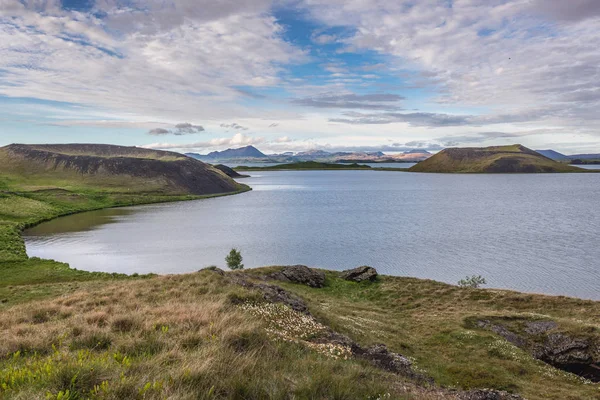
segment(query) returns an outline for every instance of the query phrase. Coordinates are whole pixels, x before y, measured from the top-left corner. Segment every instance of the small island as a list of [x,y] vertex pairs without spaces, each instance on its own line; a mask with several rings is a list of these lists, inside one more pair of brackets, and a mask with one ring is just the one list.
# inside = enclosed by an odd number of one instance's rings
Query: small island
[[421,162],[412,167],[407,171],[414,172],[453,173],[554,173],[577,172],[591,172],[586,170],[553,160],[522,145],[516,144],[508,146],[497,146],[482,148],[448,148]]

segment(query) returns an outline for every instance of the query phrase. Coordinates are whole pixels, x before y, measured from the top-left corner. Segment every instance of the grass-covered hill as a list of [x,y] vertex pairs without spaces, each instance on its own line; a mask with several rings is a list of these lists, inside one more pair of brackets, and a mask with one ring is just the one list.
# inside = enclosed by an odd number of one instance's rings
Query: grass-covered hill
[[555,161],[523,146],[518,144],[509,146],[499,146],[483,148],[448,148],[410,168],[409,171],[414,172],[457,173],[545,173],[568,172],[585,172],[585,170]]
[[14,144],[0,148],[0,172],[2,179],[13,187],[17,186],[25,190],[51,188],[105,190],[113,192],[143,193],[156,193],[186,195],[207,195],[234,192],[239,189],[238,184],[223,173],[200,161],[175,153],[120,146],[91,144],[37,145]]
[[68,214],[111,207],[182,200],[191,200],[206,197],[238,193],[250,189],[245,185],[239,184],[223,173],[202,162],[174,153],[119,146],[103,145],[11,145],[0,148],[0,283],[0,297],[5,286],[36,282],[40,280],[58,282],[68,279],[96,279],[95,275],[71,271],[67,265],[49,260],[32,259],[27,256],[21,233],[23,229],[49,219]]

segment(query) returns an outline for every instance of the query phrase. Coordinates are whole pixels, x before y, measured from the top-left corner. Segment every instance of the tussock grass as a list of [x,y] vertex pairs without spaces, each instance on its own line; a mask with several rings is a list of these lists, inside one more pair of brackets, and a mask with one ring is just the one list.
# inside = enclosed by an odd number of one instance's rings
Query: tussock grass
[[327,287],[317,289],[281,282],[283,287],[300,295],[307,300],[312,312],[324,323],[345,334],[362,344],[385,343],[393,350],[411,358],[419,369],[435,379],[437,384],[464,389],[488,387],[521,394],[528,399],[600,399],[600,385],[592,383],[572,374],[566,373],[534,359],[528,354],[491,332],[475,328],[471,321],[480,318],[510,318],[520,321],[551,319],[560,324],[560,331],[577,335],[586,333],[596,335],[600,332],[600,303],[578,299],[530,294],[499,290],[462,288],[433,281],[400,277],[382,277],[375,283],[366,282],[358,284],[341,280],[335,272],[327,272]]
[[[240,289],[228,286],[222,277],[210,270],[188,275],[160,277],[144,280],[115,282],[109,285],[84,287],[76,293],[57,297],[51,300],[29,302],[0,311],[0,334],[4,339],[0,344],[0,398],[109,398],[179,399],[240,398],[330,398],[334,399],[377,398],[390,393],[391,398],[404,398],[406,390],[395,376],[375,369],[360,362],[336,358],[292,340],[274,340],[270,332],[273,325],[268,313],[257,319],[257,313],[231,303],[229,294],[235,292],[241,295]],[[299,317],[285,309],[277,309],[276,324],[288,323]],[[286,333],[292,339],[303,334],[295,331]],[[247,298],[254,298],[252,292],[246,292]]]

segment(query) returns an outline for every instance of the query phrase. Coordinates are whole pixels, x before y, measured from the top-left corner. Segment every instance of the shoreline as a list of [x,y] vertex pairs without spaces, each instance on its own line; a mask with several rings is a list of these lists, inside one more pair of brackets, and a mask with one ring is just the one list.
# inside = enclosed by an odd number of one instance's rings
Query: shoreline
[[134,277],[135,275],[81,271],[71,267],[65,262],[34,257],[29,257],[23,236],[24,230],[55,219],[86,212],[114,208],[197,200],[241,194],[253,190],[250,186],[238,183],[238,191],[205,195],[172,195],[83,192],[68,191],[61,189],[55,189],[33,192],[0,191],[0,206],[9,210],[13,209],[21,210],[17,217],[22,220],[11,220],[10,215],[0,222],[0,270],[3,270],[3,278],[0,282],[0,296],[4,295],[12,286],[33,285],[41,283],[53,283],[86,280],[124,278]]

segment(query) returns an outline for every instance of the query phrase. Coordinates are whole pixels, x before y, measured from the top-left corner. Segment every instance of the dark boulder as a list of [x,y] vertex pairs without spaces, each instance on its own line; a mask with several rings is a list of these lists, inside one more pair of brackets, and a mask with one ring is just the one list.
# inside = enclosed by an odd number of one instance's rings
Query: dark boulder
[[378,273],[374,268],[367,266],[363,266],[348,270],[342,272],[341,277],[346,280],[357,282],[367,281],[365,280],[374,281],[377,277]]
[[316,270],[303,265],[296,265],[292,266],[287,266],[278,272],[270,275],[270,278],[286,282],[289,282],[301,284],[316,288],[320,288],[324,286],[325,282],[325,273],[322,271]]

